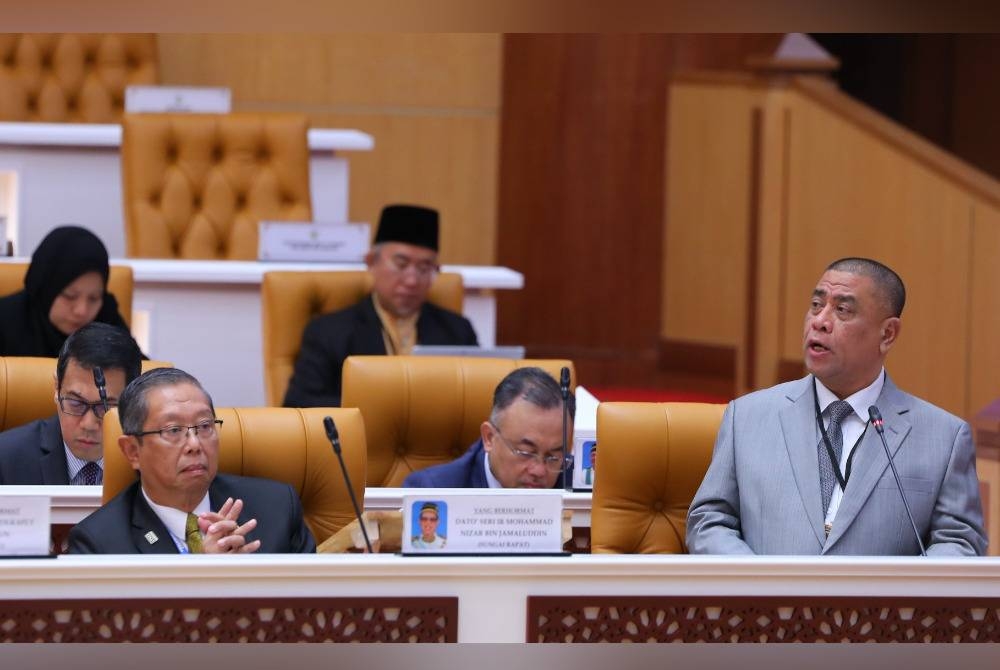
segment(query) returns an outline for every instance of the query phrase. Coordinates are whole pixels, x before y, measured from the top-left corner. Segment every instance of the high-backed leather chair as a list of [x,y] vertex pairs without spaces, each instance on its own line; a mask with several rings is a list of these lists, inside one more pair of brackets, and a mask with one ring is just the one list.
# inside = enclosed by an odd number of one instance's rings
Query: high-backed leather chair
[[[107,291],[115,296],[122,317],[127,325],[131,326],[133,296],[133,272],[131,266],[117,265],[111,265],[110,270]],[[0,267],[0,297],[12,294],[24,288],[24,278],[29,264],[25,262],[1,262]]]
[[[54,399],[54,376],[58,359],[42,357],[0,357],[0,432],[39,419],[50,417],[56,410]],[[142,362],[143,372],[156,368],[173,367],[169,362],[147,360]]]
[[157,84],[159,79],[156,41],[154,34],[58,34],[0,33],[0,121],[32,122],[118,123],[123,113],[126,86],[136,84]]
[[572,362],[568,360],[523,360],[458,357],[388,356],[351,356],[344,365],[342,406],[359,408],[363,416],[368,444],[368,486],[398,487],[410,472],[455,459],[480,437],[480,425],[490,415],[493,393],[498,383],[516,368],[534,366],[542,367],[558,381],[561,367],[569,366],[573,385],[577,382]]
[[[358,502],[363,501],[365,485],[366,449],[364,426],[358,409],[304,408],[216,408],[217,417],[223,420],[220,437],[219,472],[272,479],[292,486],[301,499],[305,519],[318,545],[355,518],[350,496],[335,455],[327,438],[322,421],[325,416],[332,416],[338,429],[344,458]],[[135,472],[122,453],[117,441],[122,432],[116,408],[105,416],[103,436],[105,464],[102,499],[106,503],[135,480]]]
[[309,180],[308,121],[303,114],[126,114],[123,120],[122,171],[127,254],[131,257],[202,259],[256,259],[258,254],[258,223],[263,220],[311,221],[312,217]]
[[[262,284],[262,337],[266,392],[269,405],[281,406],[300,349],[303,331],[313,316],[346,308],[356,303],[372,291],[372,276],[368,271],[328,271],[265,272]],[[428,301],[438,306],[458,313],[462,312],[464,295],[462,277],[459,273],[441,273],[436,276],[428,295]]]
[[609,402],[599,404],[597,414],[597,459],[591,511],[591,545],[593,553],[688,553],[685,541],[687,511],[710,463],[715,440],[726,405],[697,403],[647,403]]

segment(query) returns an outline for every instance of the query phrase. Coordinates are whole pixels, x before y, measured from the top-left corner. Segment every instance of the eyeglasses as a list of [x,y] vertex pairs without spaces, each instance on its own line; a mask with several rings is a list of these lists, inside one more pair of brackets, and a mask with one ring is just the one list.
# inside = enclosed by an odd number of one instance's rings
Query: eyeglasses
[[430,261],[419,261],[415,262],[410,258],[404,255],[397,255],[390,256],[387,260],[387,267],[396,274],[401,275],[411,272],[419,279],[426,280],[434,277],[438,271],[438,266],[434,263]]
[[154,434],[158,435],[166,442],[172,445],[179,445],[184,443],[187,439],[189,431],[193,431],[195,436],[204,439],[212,439],[217,435],[218,427],[223,424],[223,420],[219,419],[207,420],[191,426],[170,426],[157,430],[146,431],[130,434],[136,437],[141,437]]
[[562,471],[564,464],[569,458],[565,459],[561,453],[543,456],[535,452],[521,450],[514,447],[494,423],[490,422],[490,424],[507,448],[522,462],[533,461],[539,462],[543,464],[545,468],[551,472],[558,472]]
[[[103,401],[90,403],[76,398],[59,396],[58,401],[60,410],[67,415],[82,417],[86,415],[88,411],[92,411],[97,419],[103,419],[106,413]],[[117,402],[107,402],[108,409],[117,407]]]

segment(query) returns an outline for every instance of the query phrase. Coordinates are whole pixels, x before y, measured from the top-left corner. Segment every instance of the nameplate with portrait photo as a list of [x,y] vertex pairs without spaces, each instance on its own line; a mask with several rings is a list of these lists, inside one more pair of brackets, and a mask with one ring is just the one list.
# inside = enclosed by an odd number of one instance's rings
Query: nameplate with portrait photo
[[562,493],[558,491],[516,491],[478,489],[453,493],[439,490],[422,495],[407,495],[403,497],[403,533],[402,554],[413,555],[493,555],[498,554],[549,555],[562,553]]
[[578,491],[588,491],[593,489],[594,481],[596,475],[597,447],[596,437],[593,430],[575,430],[573,436],[573,465],[572,488]]
[[365,223],[324,223],[264,221],[259,223],[258,258],[262,261],[321,262],[362,262],[370,249],[369,236],[369,225]]
[[30,495],[0,495],[0,556],[45,556],[49,554],[50,546],[50,500],[48,496]]

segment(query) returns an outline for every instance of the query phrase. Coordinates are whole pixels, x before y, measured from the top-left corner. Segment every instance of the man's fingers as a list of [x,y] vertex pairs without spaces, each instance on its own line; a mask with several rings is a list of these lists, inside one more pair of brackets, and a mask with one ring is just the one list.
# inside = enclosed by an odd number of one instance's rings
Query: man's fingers
[[253,553],[259,550],[261,544],[261,540],[253,540],[255,541],[246,544],[241,547],[237,550],[237,553]]

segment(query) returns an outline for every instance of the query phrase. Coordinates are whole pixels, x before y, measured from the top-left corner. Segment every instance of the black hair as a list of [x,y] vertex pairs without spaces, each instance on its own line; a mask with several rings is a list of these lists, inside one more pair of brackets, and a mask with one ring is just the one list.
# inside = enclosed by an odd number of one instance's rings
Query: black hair
[[[523,399],[542,409],[562,408],[562,396],[560,387],[554,378],[541,368],[535,367],[525,367],[514,370],[499,383],[494,392],[491,420],[495,423],[499,414],[518,399]],[[572,392],[568,395],[567,404],[570,418],[575,418],[575,398]]]
[[127,385],[118,402],[119,418],[123,434],[132,435],[142,432],[144,424],[148,415],[148,404],[146,398],[149,391],[157,387],[184,384],[190,384],[196,387],[204,394],[214,417],[215,411],[211,397],[197,379],[185,371],[175,368],[158,368],[148,371],[137,377]]
[[57,376],[57,386],[61,388],[67,367],[71,360],[84,369],[91,370],[96,367],[101,367],[104,371],[118,369],[124,372],[126,385],[138,377],[141,372],[142,353],[132,336],[123,328],[99,322],[92,322],[75,331],[67,337],[59,353],[56,370]]
[[905,305],[906,294],[904,285],[899,275],[887,266],[875,260],[857,257],[850,257],[836,260],[827,267],[827,271],[839,271],[868,277],[873,280],[877,290],[894,316],[900,317]]

